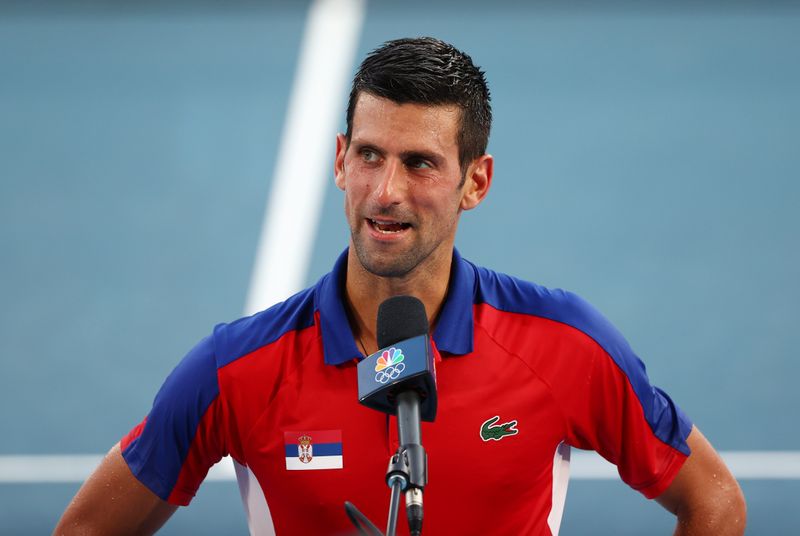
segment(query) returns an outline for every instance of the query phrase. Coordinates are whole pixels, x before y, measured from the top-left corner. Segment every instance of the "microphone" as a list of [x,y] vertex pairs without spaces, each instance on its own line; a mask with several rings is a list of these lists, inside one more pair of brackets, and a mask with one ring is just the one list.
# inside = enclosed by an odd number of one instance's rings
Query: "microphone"
[[[406,472],[401,468],[407,465],[406,507],[411,534],[420,534],[423,516],[422,492],[427,482],[427,457],[421,442],[420,424],[422,420],[431,422],[435,420],[437,404],[434,361],[430,346],[427,316],[422,302],[412,296],[396,296],[386,300],[379,306],[377,324],[377,342],[381,350],[358,363],[359,402],[366,406],[388,414],[397,415],[400,450],[394,459],[395,472]],[[393,466],[390,462],[390,480]]]
[[376,334],[379,351],[367,357],[358,364],[358,379],[359,401],[363,405],[391,415],[397,415],[397,395],[403,391],[415,391],[420,396],[420,417],[422,421],[434,422],[437,409],[437,402],[434,361],[428,334],[428,322],[423,303],[412,296],[396,296],[386,300],[379,305]]

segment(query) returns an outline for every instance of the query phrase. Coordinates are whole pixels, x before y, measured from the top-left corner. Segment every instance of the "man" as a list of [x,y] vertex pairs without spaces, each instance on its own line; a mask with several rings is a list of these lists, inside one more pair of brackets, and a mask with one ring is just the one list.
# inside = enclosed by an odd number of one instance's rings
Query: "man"
[[641,363],[618,332],[590,306],[572,294],[551,290],[470,264],[453,249],[460,213],[478,206],[490,190],[494,160],[486,153],[491,117],[486,80],[467,55],[438,40],[425,38],[390,41],[366,58],[354,80],[347,115],[347,133],[336,137],[335,182],[345,195],[345,212],[351,231],[350,245],[329,273],[314,286],[265,311],[217,328],[185,357],[162,387],[147,418],[116,445],[75,497],[55,531],[59,533],[148,533],[157,530],[179,505],[187,505],[211,465],[227,454],[252,471],[265,495],[277,534],[331,534],[349,530],[342,503],[349,499],[377,523],[385,519],[389,493],[383,481],[388,456],[398,448],[394,420],[357,404],[356,362],[378,350],[375,331],[378,304],[394,295],[414,295],[425,305],[436,350],[439,410],[436,422],[423,425],[423,441],[428,453],[430,482],[425,491],[425,532],[431,534],[557,534],[565,490],[563,459],[568,445],[596,450],[616,464],[624,481],[677,515],[679,534],[742,534],[745,526],[745,504],[737,483],[709,443],[665,393],[651,386]]

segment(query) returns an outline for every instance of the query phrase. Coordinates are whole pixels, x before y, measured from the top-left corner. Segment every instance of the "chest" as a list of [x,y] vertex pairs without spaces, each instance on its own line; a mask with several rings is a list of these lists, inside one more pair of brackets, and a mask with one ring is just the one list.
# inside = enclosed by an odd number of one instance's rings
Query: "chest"
[[[426,526],[435,534],[454,530],[454,523],[467,523],[461,533],[472,533],[477,519],[488,520],[507,510],[506,521],[517,527],[545,518],[551,491],[553,454],[563,437],[563,421],[545,383],[519,358],[486,340],[471,355],[446,357],[437,364],[438,415],[435,422],[422,424],[422,442],[428,454],[429,484],[425,491]],[[269,404],[250,428],[245,445],[245,460],[256,475],[268,501],[278,533],[303,528],[319,532],[323,526],[344,530],[350,524],[343,513],[342,502],[349,500],[380,525],[385,518],[390,493],[384,482],[388,460],[398,447],[396,419],[363,407],[357,401],[356,366],[351,365],[302,367],[280,379],[280,385]],[[302,513],[314,511],[314,524]],[[463,512],[472,512],[476,520],[464,519]]]

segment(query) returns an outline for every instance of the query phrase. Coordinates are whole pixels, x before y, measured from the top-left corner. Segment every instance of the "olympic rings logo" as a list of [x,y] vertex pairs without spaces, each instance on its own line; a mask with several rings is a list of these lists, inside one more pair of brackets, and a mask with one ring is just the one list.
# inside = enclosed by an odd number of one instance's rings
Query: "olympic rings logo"
[[401,375],[405,368],[405,363],[399,363],[399,364],[385,368],[380,371],[376,373],[375,381],[382,384],[388,383],[386,382],[397,379]]

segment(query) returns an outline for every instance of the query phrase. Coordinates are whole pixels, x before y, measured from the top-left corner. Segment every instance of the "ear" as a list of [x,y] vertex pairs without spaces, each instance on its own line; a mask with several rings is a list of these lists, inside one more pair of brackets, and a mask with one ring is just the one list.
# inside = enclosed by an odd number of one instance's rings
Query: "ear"
[[334,165],[335,181],[336,186],[341,190],[345,190],[344,160],[347,147],[347,140],[344,134],[340,133],[336,137],[336,153]]
[[460,208],[463,210],[469,210],[478,206],[487,194],[491,185],[493,174],[493,157],[488,154],[484,154],[474,160],[470,165],[468,169],[466,178],[462,193],[462,198]]

